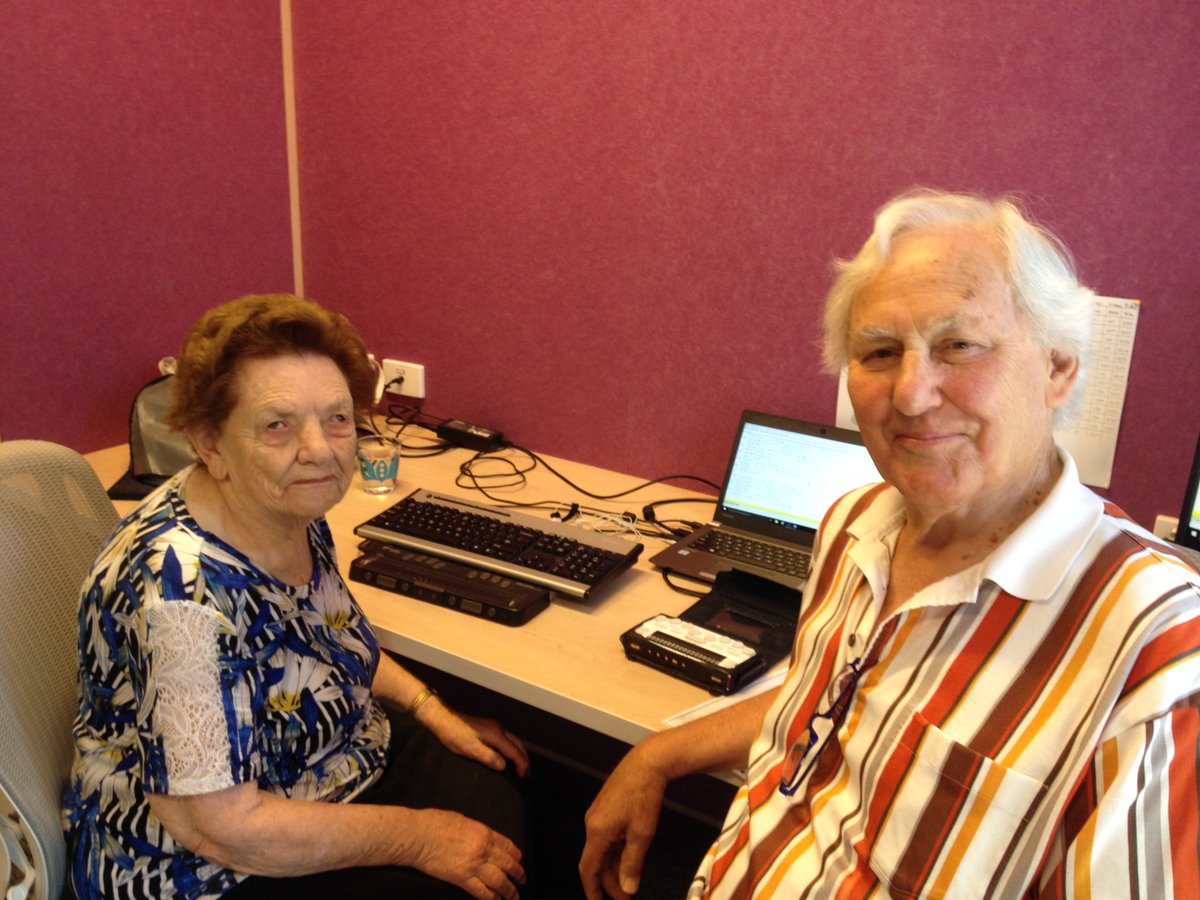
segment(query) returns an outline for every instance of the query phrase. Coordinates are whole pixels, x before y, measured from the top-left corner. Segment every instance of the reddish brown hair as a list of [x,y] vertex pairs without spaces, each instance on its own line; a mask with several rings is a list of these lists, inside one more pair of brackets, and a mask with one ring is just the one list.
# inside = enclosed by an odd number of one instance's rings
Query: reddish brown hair
[[315,302],[289,294],[246,295],[206,312],[187,334],[179,358],[167,424],[179,430],[201,427],[221,428],[238,401],[234,383],[242,361],[289,355],[318,355],[330,358],[345,376],[357,412],[366,413],[373,405],[377,373],[363,342],[353,325],[343,316],[325,309]]

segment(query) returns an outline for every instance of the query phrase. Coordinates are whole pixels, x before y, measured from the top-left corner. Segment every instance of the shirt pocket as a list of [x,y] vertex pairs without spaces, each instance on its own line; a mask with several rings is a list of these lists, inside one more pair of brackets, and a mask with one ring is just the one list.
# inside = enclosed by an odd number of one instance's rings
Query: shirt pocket
[[[958,742],[916,712],[892,743],[881,777],[880,792],[886,799],[873,808],[864,845],[870,866],[895,897],[926,898],[969,896],[983,898],[1014,848],[1045,789],[1039,781],[1015,771]],[[1004,884],[1006,895],[1015,885]]]

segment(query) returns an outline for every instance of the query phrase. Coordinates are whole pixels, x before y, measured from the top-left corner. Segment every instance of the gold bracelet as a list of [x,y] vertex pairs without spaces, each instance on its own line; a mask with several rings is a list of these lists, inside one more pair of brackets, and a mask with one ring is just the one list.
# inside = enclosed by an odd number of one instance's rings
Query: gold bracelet
[[429,687],[425,687],[413,700],[410,704],[408,710],[409,715],[415,718],[420,708],[431,698],[437,696],[437,692]]

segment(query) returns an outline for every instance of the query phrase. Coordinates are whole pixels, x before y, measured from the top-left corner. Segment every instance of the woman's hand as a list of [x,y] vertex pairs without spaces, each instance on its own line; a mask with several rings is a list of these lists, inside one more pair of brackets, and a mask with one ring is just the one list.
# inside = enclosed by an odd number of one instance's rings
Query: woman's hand
[[497,771],[503,770],[509,761],[513,764],[518,775],[524,777],[529,767],[528,752],[519,738],[503,729],[495,720],[461,715],[448,707],[438,698],[433,698],[421,706],[416,718],[432,732],[445,747],[460,755],[477,761]]
[[413,865],[435,878],[455,884],[475,898],[518,897],[518,886],[524,883],[525,877],[519,849],[507,838],[476,821],[448,810],[422,810],[421,848]]

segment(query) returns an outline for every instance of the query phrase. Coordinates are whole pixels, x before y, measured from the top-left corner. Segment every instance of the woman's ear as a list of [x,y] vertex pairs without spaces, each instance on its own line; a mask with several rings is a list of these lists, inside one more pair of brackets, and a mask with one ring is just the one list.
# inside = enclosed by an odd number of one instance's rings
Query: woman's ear
[[224,478],[227,470],[219,445],[219,432],[210,426],[196,426],[186,431],[188,438],[200,461],[208,471],[211,476],[219,480]]
[[1080,371],[1080,361],[1077,355],[1058,350],[1051,350],[1049,356],[1049,377],[1046,394],[1047,408],[1056,409],[1065,404],[1078,378]]

